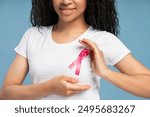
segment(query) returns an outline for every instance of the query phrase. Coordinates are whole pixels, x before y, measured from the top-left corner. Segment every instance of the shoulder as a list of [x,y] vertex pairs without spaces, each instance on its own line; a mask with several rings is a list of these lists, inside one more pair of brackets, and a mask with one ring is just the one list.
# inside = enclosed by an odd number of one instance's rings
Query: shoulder
[[43,34],[41,35],[48,33],[49,29],[53,28],[52,27],[52,26],[47,27],[41,26],[43,27],[30,27],[30,28],[26,30],[25,34],[29,36],[34,35],[40,35]]
[[115,35],[109,32],[105,31],[102,35],[100,40],[99,38],[99,43],[103,44],[104,45],[109,45],[114,46],[120,44],[118,45],[122,44],[121,45],[123,44],[119,38]]
[[115,35],[109,32],[105,31],[98,31],[98,34],[96,39],[95,42],[98,46],[104,49],[111,50],[109,51],[115,50],[113,51],[118,51],[118,49],[122,49],[120,50],[127,48],[121,40]]
[[42,39],[46,39],[44,38],[49,34],[50,30],[52,27],[52,26],[48,27],[31,27],[27,29],[23,36],[23,41],[24,39],[28,42],[31,42],[34,41],[32,42],[37,41]]
[[98,44],[103,45],[111,45],[115,43],[120,43],[121,42],[119,38],[115,35],[109,32],[105,31],[96,30],[91,28],[90,31],[88,38],[92,41],[93,41]]
[[101,49],[103,51],[106,63],[110,65],[113,65],[117,63],[129,53],[130,53],[130,50],[122,43],[118,37],[111,33],[106,31],[98,31],[96,30],[91,31],[95,34],[92,34],[95,36],[89,40],[93,40],[96,43],[100,50]]

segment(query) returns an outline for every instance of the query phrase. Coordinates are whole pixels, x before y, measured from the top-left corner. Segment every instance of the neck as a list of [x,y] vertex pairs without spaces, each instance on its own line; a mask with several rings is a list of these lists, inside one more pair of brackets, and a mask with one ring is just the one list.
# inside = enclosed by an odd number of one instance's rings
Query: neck
[[69,33],[76,32],[84,31],[89,27],[84,20],[76,21],[66,22],[59,20],[57,24],[54,26],[54,30],[56,31],[56,30],[60,32],[65,32]]

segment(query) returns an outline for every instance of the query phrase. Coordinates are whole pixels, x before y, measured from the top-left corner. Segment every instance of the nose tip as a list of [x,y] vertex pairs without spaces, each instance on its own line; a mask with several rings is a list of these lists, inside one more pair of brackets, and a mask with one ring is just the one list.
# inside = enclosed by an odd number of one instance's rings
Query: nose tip
[[61,0],[61,3],[65,5],[70,4],[72,0]]

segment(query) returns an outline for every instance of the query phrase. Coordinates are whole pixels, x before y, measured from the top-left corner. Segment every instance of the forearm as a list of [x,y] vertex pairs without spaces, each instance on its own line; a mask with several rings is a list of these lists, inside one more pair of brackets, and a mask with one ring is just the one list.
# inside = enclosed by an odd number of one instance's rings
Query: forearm
[[37,99],[47,95],[49,95],[53,92],[52,91],[49,85],[51,84],[49,82],[49,84],[46,82],[37,84],[29,85],[16,85],[4,86],[2,90],[3,98],[4,99],[11,99],[15,100],[20,99],[18,100],[26,99],[24,100],[28,99],[27,100],[33,99]]
[[0,88],[0,100],[4,99],[3,98],[2,92]]
[[127,91],[128,92],[141,97],[150,98],[150,75],[126,75],[122,73],[115,72],[110,70],[109,70],[103,74],[103,78],[109,81],[118,87],[122,89]]

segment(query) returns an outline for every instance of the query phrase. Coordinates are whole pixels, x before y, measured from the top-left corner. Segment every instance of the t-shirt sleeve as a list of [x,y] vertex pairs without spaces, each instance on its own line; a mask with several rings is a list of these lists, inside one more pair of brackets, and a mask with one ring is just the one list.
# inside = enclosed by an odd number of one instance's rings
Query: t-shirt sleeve
[[104,35],[103,37],[102,35],[102,41],[101,38],[98,42],[98,45],[103,52],[104,53],[105,61],[108,65],[114,65],[116,64],[131,52],[116,36],[110,33],[106,32]]
[[26,58],[27,58],[27,52],[28,40],[29,42],[31,28],[27,30],[22,37],[21,41],[19,43],[15,48],[14,51],[15,49],[16,53],[20,54],[21,55]]

